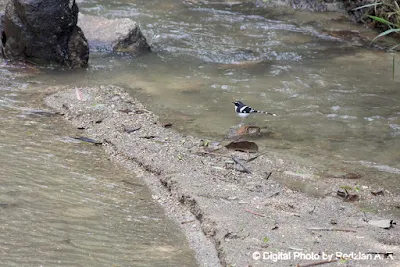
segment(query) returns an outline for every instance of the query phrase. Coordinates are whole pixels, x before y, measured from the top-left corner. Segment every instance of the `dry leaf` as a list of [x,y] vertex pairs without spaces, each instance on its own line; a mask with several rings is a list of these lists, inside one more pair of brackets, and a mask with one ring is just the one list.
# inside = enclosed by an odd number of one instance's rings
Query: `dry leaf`
[[258,151],[258,146],[255,142],[245,141],[234,141],[225,146],[227,149],[232,150],[246,152],[254,153]]
[[162,127],[166,128],[170,128],[172,125],[172,123],[168,122],[167,123],[163,123],[162,126]]
[[378,190],[380,191],[371,191],[371,194],[375,196],[381,196],[379,195],[384,196],[384,191],[382,190]]
[[259,134],[261,130],[261,128],[257,126],[247,125],[248,126],[243,126],[237,129],[236,132],[237,135],[250,135]]
[[361,177],[361,175],[360,174],[352,173],[348,173],[342,177],[344,178],[342,179],[360,179]]

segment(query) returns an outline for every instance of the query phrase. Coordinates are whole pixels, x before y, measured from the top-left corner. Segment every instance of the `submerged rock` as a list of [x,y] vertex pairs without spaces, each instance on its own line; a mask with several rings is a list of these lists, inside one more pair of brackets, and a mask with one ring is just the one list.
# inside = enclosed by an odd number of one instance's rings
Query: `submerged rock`
[[74,0],[60,0],[56,1],[34,0],[11,0],[7,3],[2,30],[2,43],[4,56],[9,59],[16,60],[27,60],[39,63],[54,62],[71,67],[86,67],[88,62],[89,52],[87,41],[82,31],[77,25],[78,14],[79,10]]
[[138,53],[150,51],[150,47],[147,42],[140,29],[138,23],[128,18],[107,19],[101,17],[79,14],[79,25],[84,32],[89,42],[90,48],[96,50],[101,50],[121,52],[127,52],[136,54]]

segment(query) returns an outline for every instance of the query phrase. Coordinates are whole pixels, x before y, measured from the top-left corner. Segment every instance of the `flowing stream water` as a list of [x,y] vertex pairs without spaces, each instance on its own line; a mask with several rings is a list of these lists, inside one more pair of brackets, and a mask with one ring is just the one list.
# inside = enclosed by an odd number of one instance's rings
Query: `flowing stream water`
[[238,5],[218,4],[214,0],[209,4],[198,4],[194,1],[165,0],[161,1],[125,0],[111,3],[99,0],[82,0],[80,6],[83,13],[113,18],[129,17],[139,22],[144,33],[153,48],[154,53],[137,58],[129,58],[119,55],[92,58],[90,70],[86,73],[78,73],[65,80],[65,74],[56,83],[73,83],[76,79],[84,85],[101,84],[112,81],[131,90],[132,94],[146,103],[149,108],[183,132],[217,140],[222,139],[231,127],[240,123],[240,119],[234,115],[232,101],[240,100],[258,109],[276,113],[277,117],[255,116],[246,119],[248,123],[268,127],[269,137],[257,141],[262,151],[269,150],[291,156],[296,160],[315,167],[320,177],[357,171],[367,181],[400,193],[400,71],[397,67],[392,80],[392,55],[376,49],[364,48],[370,41],[362,41],[362,36],[376,36],[375,32],[351,22],[336,13],[320,13],[294,12],[281,9],[266,10],[250,5]]
[[131,174],[112,164],[107,158],[102,148],[80,142],[72,137],[82,135],[78,129],[74,130],[58,116],[29,106],[41,107],[38,103],[43,96],[43,87],[21,82],[18,76],[24,73],[20,68],[15,73],[2,63],[0,87],[0,266],[14,267],[29,266],[191,266],[197,266],[193,251],[189,247],[185,238],[179,227],[168,219],[159,205],[152,200],[151,194],[144,183]]
[[268,126],[269,136],[256,140],[262,151],[268,150],[315,168],[318,175],[353,172],[360,173],[367,181],[400,193],[400,71],[395,68],[395,79],[392,80],[391,55],[362,47],[359,39],[334,37],[332,30],[343,33],[373,35],[373,32],[345,20],[337,14],[297,12],[276,9],[268,11],[249,5],[197,4],[193,1],[163,0],[156,1],[138,0],[103,1],[99,0],[79,0],[78,4],[82,13],[112,18],[130,18],[140,22],[143,32],[153,48],[153,53],[140,57],[92,52],[89,69],[69,71],[44,68],[35,73],[29,70],[2,68],[0,74],[0,129],[2,137],[0,141],[0,162],[2,170],[0,174],[0,255],[11,266],[35,265],[58,266],[108,266],[189,266],[195,264],[193,256],[176,226],[167,220],[159,207],[151,202],[150,194],[145,187],[128,185],[120,181],[134,178],[107,162],[100,148],[78,144],[68,137],[78,134],[55,118],[28,108],[28,103],[43,96],[43,88],[54,85],[64,85],[85,87],[103,84],[113,84],[125,87],[164,120],[169,121],[179,131],[215,140],[221,140],[231,127],[238,124],[241,120],[234,114],[232,101],[241,100],[255,108],[275,113],[276,117],[259,115],[248,118],[246,122],[261,126]]

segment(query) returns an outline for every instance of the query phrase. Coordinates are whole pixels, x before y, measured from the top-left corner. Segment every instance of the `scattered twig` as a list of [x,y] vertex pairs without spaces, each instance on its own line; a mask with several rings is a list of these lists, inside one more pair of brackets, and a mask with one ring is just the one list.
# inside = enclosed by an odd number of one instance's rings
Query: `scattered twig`
[[366,212],[363,212],[363,221],[367,223],[369,222],[369,218],[367,216]]
[[146,112],[143,110],[135,110],[135,112],[134,110],[135,114],[143,114]]
[[311,211],[309,211],[309,214],[315,213],[314,212],[316,208],[316,207],[315,205]]
[[371,194],[375,196],[384,196],[384,191],[382,190],[378,190],[380,191],[371,191]]
[[[199,151],[194,154],[200,155],[204,154],[208,155],[219,156],[228,158],[232,158],[231,157],[223,154],[211,152],[203,151]],[[213,151],[215,151],[214,149]]]
[[329,263],[337,262],[338,260],[339,259],[336,259],[332,260],[328,260],[316,262],[311,263],[302,265],[298,264],[297,263],[296,267],[307,267],[321,265]]
[[129,113],[133,111],[130,109],[119,109],[121,110],[117,110],[120,112],[128,114]]
[[269,151],[265,151],[267,152],[262,153],[247,160],[247,162],[250,162],[254,160],[263,155],[267,154]]
[[308,230],[321,231],[336,231],[351,232],[356,232],[356,230],[348,229],[332,228],[320,228],[316,227],[314,228],[307,228]]
[[265,172],[266,177],[265,180],[268,180],[272,174],[272,172],[267,173],[269,172]]
[[359,179],[363,177],[359,174],[355,173],[347,173],[343,175],[333,176],[329,176],[326,178],[332,178],[347,179]]
[[83,142],[91,143],[95,145],[101,145],[103,142],[89,138],[80,136],[76,136],[78,137],[71,137],[74,139],[79,140]]
[[182,221],[181,224],[186,224],[191,223],[197,221],[193,219],[194,220]]
[[137,131],[141,129],[141,126],[134,128],[124,128],[124,132],[129,133],[131,133]]
[[237,158],[233,156],[231,157],[233,161],[237,164],[242,167],[243,171],[242,169],[242,172],[249,173],[250,175],[251,171],[247,169],[241,161]]
[[266,217],[264,214],[258,213],[250,210],[244,209],[244,211],[249,213],[255,215],[262,217]]
[[153,139],[157,137],[158,136],[151,135],[147,135],[149,136],[142,136],[139,138],[149,139]]
[[273,193],[266,198],[269,198],[274,197],[279,195],[280,193],[280,191],[276,191],[278,192]]

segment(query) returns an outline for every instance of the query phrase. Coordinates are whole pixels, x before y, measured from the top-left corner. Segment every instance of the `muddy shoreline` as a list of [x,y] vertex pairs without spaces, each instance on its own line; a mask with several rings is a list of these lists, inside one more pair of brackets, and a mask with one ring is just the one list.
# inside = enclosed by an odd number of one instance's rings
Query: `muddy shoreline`
[[[47,91],[52,93],[45,98],[45,103],[82,131],[82,135],[101,141],[106,152],[114,162],[129,169],[145,182],[153,192],[153,199],[163,206],[168,216],[180,225],[196,255],[200,266],[293,266],[319,262],[329,255],[334,259],[342,253],[347,255],[347,266],[398,266],[400,259],[400,227],[395,225],[388,230],[369,224],[370,220],[389,219],[399,222],[399,218],[390,215],[388,207],[398,207],[400,198],[384,189],[384,196],[375,196],[370,193],[380,189],[363,183],[360,179],[356,181],[342,177],[318,177],[313,169],[264,151],[254,154],[235,152],[223,148],[211,153],[208,146],[199,138],[180,134],[172,128],[164,128],[157,116],[149,111],[122,88],[111,86],[103,86],[99,88],[81,88],[85,102],[77,100],[75,88],[51,88]],[[342,184],[362,184],[358,201],[346,201],[335,194]],[[367,255],[387,252],[394,253],[394,257],[374,259],[355,259],[355,255]],[[232,156],[242,161],[251,172],[246,174],[232,162]],[[343,261],[338,260],[329,266],[343,265]],[[247,158],[257,156],[255,160],[247,162]],[[272,172],[268,179],[266,173]]]

